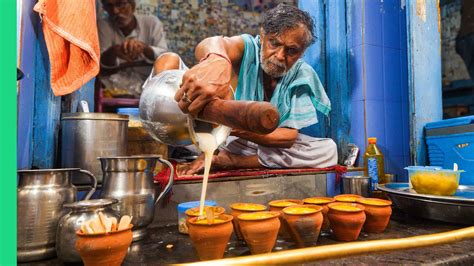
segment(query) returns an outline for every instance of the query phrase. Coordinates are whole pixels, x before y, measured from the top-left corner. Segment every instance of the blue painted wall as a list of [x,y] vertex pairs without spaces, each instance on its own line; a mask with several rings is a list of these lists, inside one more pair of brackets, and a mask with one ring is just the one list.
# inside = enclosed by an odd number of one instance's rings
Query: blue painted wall
[[23,5],[21,9],[22,14],[17,16],[21,18],[21,32],[19,32],[19,40],[19,66],[25,74],[24,78],[19,83],[17,101],[18,99],[18,122],[17,145],[17,165],[18,169],[25,169],[30,167],[32,160],[31,143],[33,127],[34,93],[35,75],[35,57],[37,44],[38,16],[33,16],[31,12],[35,1],[22,1]]
[[301,0],[297,3],[301,9],[307,11],[313,16],[316,26],[315,32],[317,38],[316,43],[309,47],[304,56],[305,61],[309,63],[316,71],[331,101],[332,109],[328,120],[321,115],[318,116],[319,123],[317,125],[300,130],[303,134],[307,131],[318,132],[324,137],[330,137],[334,139],[338,145],[339,161],[343,159],[343,152],[346,144],[350,142],[350,125],[349,120],[350,108],[348,95],[350,91],[348,80],[348,58],[347,47],[346,16],[346,7],[344,1]]
[[410,164],[407,68],[406,10],[402,0],[347,0],[348,38],[348,46],[350,57],[350,84],[351,89],[350,98],[352,115],[350,119],[351,128],[350,133],[351,139],[362,149],[359,158],[359,166],[363,165],[362,156],[365,150],[368,137],[377,137],[377,143],[385,157],[385,171],[397,175],[399,181],[406,180],[406,173],[402,168]]
[[369,137],[378,137],[378,143],[386,158],[386,172],[396,174],[400,181],[406,180],[406,174],[402,167],[410,165],[408,87],[407,82],[407,60],[406,11],[403,0],[349,0],[343,1],[301,0],[298,5],[315,17],[318,42],[307,50],[305,58],[316,70],[324,84],[333,108],[330,121],[319,125],[325,134],[335,139],[339,147],[340,157],[347,143],[353,142],[361,148],[358,165],[363,166],[362,157]]

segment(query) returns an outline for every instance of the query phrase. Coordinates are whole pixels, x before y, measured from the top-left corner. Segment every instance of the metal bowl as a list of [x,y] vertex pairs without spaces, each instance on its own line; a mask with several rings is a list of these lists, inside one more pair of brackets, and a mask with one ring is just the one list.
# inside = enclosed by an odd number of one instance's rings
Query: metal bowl
[[412,189],[410,189],[408,183],[387,183],[389,184],[378,185],[378,189],[387,193],[388,196],[392,201],[394,205],[406,213],[410,215],[441,221],[454,223],[474,225],[474,186],[466,186],[460,185],[457,190],[454,196],[439,196],[423,194],[419,194]]
[[185,71],[179,70],[164,71],[150,79],[144,84],[139,106],[140,112],[140,119],[144,127],[150,134],[155,139],[163,143],[174,146],[184,146],[196,143],[195,132],[203,132],[212,133],[216,138],[218,145],[222,144],[226,140],[230,133],[231,129],[222,125],[216,125],[208,122],[195,119],[191,116],[182,112],[174,98],[176,92],[179,88]]

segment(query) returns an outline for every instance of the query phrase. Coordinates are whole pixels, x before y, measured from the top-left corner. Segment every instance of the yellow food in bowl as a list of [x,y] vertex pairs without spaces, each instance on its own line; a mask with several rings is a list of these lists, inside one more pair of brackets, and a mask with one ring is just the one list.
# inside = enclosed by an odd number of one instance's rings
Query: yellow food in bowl
[[391,202],[383,200],[373,199],[359,199],[361,200],[357,200],[357,202],[368,205],[379,206],[387,206],[391,205]]
[[[213,207],[215,206],[209,207],[205,206],[204,210],[203,211],[203,216],[206,216],[206,209],[208,208],[212,208],[214,215],[216,215],[221,214],[225,212],[225,209],[221,207]],[[187,209],[185,213],[189,216],[199,216],[199,207],[195,207],[197,208]]]
[[345,202],[356,202],[357,199],[362,197],[350,196],[337,196],[335,197],[336,201]]
[[357,206],[352,204],[339,204],[335,205],[329,207],[335,210],[344,211],[358,211],[362,210]]
[[[202,220],[197,220],[193,223],[198,224],[209,224],[208,220],[206,219],[200,219]],[[226,220],[221,219],[217,218],[215,219],[214,220],[212,224],[217,224],[225,222]]]
[[410,178],[413,188],[417,193],[426,194],[446,196],[450,196],[456,193],[459,183],[458,173],[433,172],[425,171],[419,171],[421,172],[416,172],[411,175]]
[[274,217],[277,215],[275,212],[254,212],[252,213],[245,213],[238,216],[239,219],[244,220],[258,220],[265,219],[269,218]]
[[262,211],[266,210],[266,206],[261,204],[245,203],[235,203],[237,204],[232,204],[231,207],[232,209],[244,211]]
[[290,207],[283,209],[284,213],[291,214],[309,214],[317,212],[318,210],[314,208],[306,207],[294,206],[296,207]]
[[279,202],[275,202],[271,203],[271,206],[278,207],[287,207],[295,205],[299,205],[297,203],[288,201],[283,201]]
[[321,198],[307,198],[309,199],[305,199],[304,202],[310,204],[324,204],[328,203],[333,202],[333,200]]

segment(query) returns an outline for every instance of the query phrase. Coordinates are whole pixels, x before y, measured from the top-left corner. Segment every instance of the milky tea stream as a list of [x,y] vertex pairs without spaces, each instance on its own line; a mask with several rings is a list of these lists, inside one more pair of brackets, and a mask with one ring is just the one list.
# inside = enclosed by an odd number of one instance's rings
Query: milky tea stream
[[205,154],[205,164],[201,196],[200,200],[199,219],[204,218],[203,213],[206,194],[209,174],[211,166],[214,151],[218,148],[216,140],[213,134],[209,133],[196,133],[197,140],[199,149]]

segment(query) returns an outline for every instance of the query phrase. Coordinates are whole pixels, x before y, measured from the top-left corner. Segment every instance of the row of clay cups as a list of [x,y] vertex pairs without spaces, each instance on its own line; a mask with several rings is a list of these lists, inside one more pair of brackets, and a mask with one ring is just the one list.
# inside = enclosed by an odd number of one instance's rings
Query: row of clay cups
[[[293,239],[298,247],[312,246],[316,244],[321,230],[332,230],[336,239],[343,241],[352,241],[357,239],[363,226],[366,233],[382,233],[388,224],[391,213],[391,202],[386,200],[371,198],[364,198],[358,195],[344,194],[333,198],[323,197],[313,197],[302,200],[290,199],[277,200],[269,202],[270,211],[266,211],[267,207],[261,204],[247,203],[235,203],[231,205],[231,215],[224,214],[225,208],[217,206],[212,207],[216,218],[213,224],[205,224],[204,220],[198,220],[198,207],[186,211],[189,233],[200,259],[205,260],[222,258],[233,230],[239,240],[245,240],[252,254],[268,253],[272,250],[276,242],[277,235],[283,239]],[[294,210],[306,207],[312,209],[303,213]],[[198,235],[197,230],[201,231]]]
[[[278,236],[283,239],[288,239],[292,238],[298,246],[302,245],[295,232],[291,233],[288,228],[285,217],[290,217],[289,214],[285,214],[283,210],[288,207],[302,204],[315,205],[322,207],[321,213],[323,217],[321,231],[327,231],[332,230],[336,239],[343,241],[351,241],[357,239],[363,226],[364,231],[368,233],[383,233],[389,222],[392,211],[391,208],[391,201],[375,198],[363,198],[362,196],[353,194],[341,194],[333,198],[327,197],[313,197],[302,200],[292,199],[288,199],[276,200],[269,202],[269,211],[277,211],[282,214],[280,217],[281,224]],[[266,206],[259,204],[241,203],[231,204],[231,213],[235,218],[241,213],[266,210]],[[242,240],[243,238],[239,228],[238,220],[234,219],[234,227],[237,237]],[[348,225],[355,229],[350,233],[344,231]],[[356,225],[350,225],[351,219],[357,219]],[[354,217],[349,219],[343,219],[339,222],[341,216]],[[333,224],[331,227],[331,220],[333,220]]]

